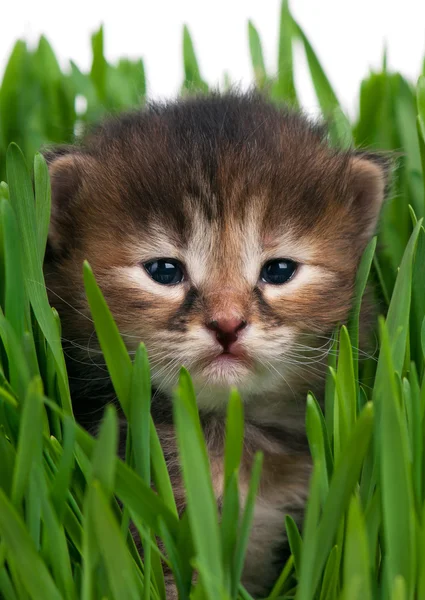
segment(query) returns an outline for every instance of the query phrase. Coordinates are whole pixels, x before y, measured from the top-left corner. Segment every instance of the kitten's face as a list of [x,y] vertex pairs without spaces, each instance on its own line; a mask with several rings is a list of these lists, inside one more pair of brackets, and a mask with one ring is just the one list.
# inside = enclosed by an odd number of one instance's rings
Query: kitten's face
[[[143,121],[143,127],[120,125],[127,135],[112,129],[93,137],[90,157],[80,152],[58,158],[52,165],[53,192],[71,199],[66,210],[55,206],[51,239],[54,259],[46,265],[47,282],[53,293],[51,299],[61,313],[65,337],[87,348],[94,327],[73,308],[88,316],[81,280],[81,261],[88,259],[130,351],[134,351],[141,340],[148,346],[154,387],[169,392],[175,384],[181,364],[189,368],[201,403],[210,408],[222,404],[231,385],[237,385],[245,398],[267,394],[293,396],[313,387],[316,379],[322,375],[333,326],[346,319],[350,309],[355,272],[361,252],[373,231],[383,195],[382,170],[370,161],[331,152],[301,118],[284,117],[265,104],[244,106],[250,117],[233,110],[216,105],[216,121],[223,118],[221,130],[211,122],[209,138],[205,119],[190,135],[180,122],[191,113],[154,115]],[[265,113],[272,122],[261,123]],[[69,305],[57,300],[56,293]]]
[[246,395],[282,390],[290,394],[298,392],[304,376],[312,386],[329,347],[327,338],[337,320],[345,318],[350,305],[353,266],[342,265],[326,253],[326,239],[313,233],[301,235],[283,215],[275,228],[267,220],[265,199],[255,198],[247,212],[229,211],[226,217],[211,221],[188,200],[184,237],[168,229],[161,221],[141,235],[133,237],[127,248],[129,258],[119,264],[94,265],[95,271],[120,328],[126,336],[127,345],[132,349],[140,339],[146,343],[150,357],[154,385],[169,391],[175,383],[180,366],[187,366],[192,376],[201,402],[221,401],[228,394],[229,386],[236,385]]

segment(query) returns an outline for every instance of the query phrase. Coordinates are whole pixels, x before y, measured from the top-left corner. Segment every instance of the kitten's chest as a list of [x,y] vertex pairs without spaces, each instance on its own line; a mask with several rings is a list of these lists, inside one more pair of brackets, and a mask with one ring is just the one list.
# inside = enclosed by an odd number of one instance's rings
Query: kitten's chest
[[[299,444],[294,444],[292,450],[289,442],[285,445],[265,436],[251,427],[246,432],[245,444],[239,472],[239,494],[242,514],[246,502],[255,454],[258,450],[263,453],[263,463],[259,491],[256,498],[242,581],[249,591],[256,596],[265,595],[287,556],[287,542],[285,528],[285,516],[290,515],[301,528],[311,466],[311,461],[308,452],[299,450]],[[220,514],[223,505],[224,493],[224,428],[217,424],[209,423],[204,429],[211,473],[212,485],[218,508]],[[178,511],[181,515],[185,508],[185,494],[182,474],[180,469],[174,431],[171,425],[166,426],[162,425],[157,428],[169,471]]]
[[[251,426],[247,432],[239,472],[239,485],[240,501],[243,506],[248,492],[256,452],[261,452],[263,456],[261,476],[257,500],[257,505],[262,507],[262,510],[283,511],[290,507],[294,508],[304,502],[311,468],[311,460],[308,451],[299,449],[299,441],[295,440],[292,449],[289,443],[283,444],[278,441],[268,438],[261,432],[257,435]],[[204,428],[213,490],[220,511],[223,501],[224,493],[224,426],[216,424],[209,424]],[[179,512],[185,508],[185,496],[182,472],[180,467],[174,429],[171,425],[159,425],[157,429],[175,494]]]

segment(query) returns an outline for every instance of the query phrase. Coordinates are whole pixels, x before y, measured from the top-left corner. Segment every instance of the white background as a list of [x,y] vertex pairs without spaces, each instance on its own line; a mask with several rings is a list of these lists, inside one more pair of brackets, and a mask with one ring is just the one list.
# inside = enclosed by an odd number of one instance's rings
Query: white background
[[[165,98],[175,95],[182,80],[182,24],[187,23],[191,31],[203,76],[210,83],[220,82],[226,69],[232,80],[248,86],[252,77],[248,48],[247,19],[252,19],[261,36],[267,66],[270,72],[276,71],[280,0],[67,0],[18,0],[14,2],[3,0],[6,5],[2,12],[2,29],[0,37],[0,76],[3,71],[14,42],[19,36],[34,45],[41,33],[45,33],[65,68],[71,58],[83,69],[89,69],[91,57],[90,35],[103,22],[105,31],[106,58],[111,62],[122,56],[145,59],[149,96]],[[344,107],[353,116],[356,111],[359,83],[371,68],[378,68],[382,61],[383,47],[387,44],[389,65],[415,81],[420,73],[425,49],[425,2],[421,0],[291,0],[291,10],[311,41]],[[297,53],[297,81],[305,109],[314,110],[316,103],[301,53]]]

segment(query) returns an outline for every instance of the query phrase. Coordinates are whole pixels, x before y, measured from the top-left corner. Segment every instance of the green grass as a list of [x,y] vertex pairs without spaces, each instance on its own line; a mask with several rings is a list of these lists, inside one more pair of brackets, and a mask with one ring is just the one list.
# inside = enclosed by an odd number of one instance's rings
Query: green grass
[[[108,407],[97,440],[74,423],[57,313],[49,307],[42,271],[50,211],[50,190],[46,164],[36,151],[42,144],[71,141],[75,133],[108,112],[143,103],[146,91],[143,62],[123,60],[113,67],[104,60],[102,28],[92,38],[93,64],[90,73],[82,73],[74,63],[69,74],[61,72],[53,51],[44,37],[33,52],[20,40],[13,49],[0,90],[0,176],[9,182],[0,184],[0,595],[3,600],[97,599],[165,599],[162,559],[171,566],[182,599],[250,599],[240,582],[262,457],[256,459],[248,498],[243,508],[238,503],[238,475],[243,435],[243,404],[235,390],[229,399],[224,463],[225,487],[221,524],[218,517],[196,403],[189,375],[183,369],[175,396],[174,415],[188,507],[187,515],[179,518],[162,452],[150,415],[149,364],[142,343],[132,363],[88,263],[84,265],[84,283],[95,326],[117,396],[129,424],[126,462],[116,459],[117,417],[114,407]],[[334,142],[397,152],[396,168],[379,233],[366,250],[357,276],[356,299],[349,323],[335,335],[338,358],[331,352],[324,414],[312,394],[307,397],[306,426],[314,467],[302,538],[292,518],[285,521],[292,553],[268,599],[324,600],[409,600],[425,598],[425,440],[425,232],[421,223],[425,213],[424,184],[425,156],[425,77],[420,78],[417,87],[385,67],[362,81],[358,122],[349,123],[314,52],[284,0],[281,10],[278,77],[266,71],[260,37],[252,22],[247,33],[256,83],[278,102],[298,103],[293,71],[292,47],[295,40],[303,45],[319,105],[325,117],[332,119],[331,135]],[[357,350],[360,300],[369,279],[376,288],[382,315],[376,325],[378,344],[375,359],[359,357]],[[188,28],[183,29],[184,94],[209,90],[198,64]],[[127,529],[131,518],[140,534],[145,556],[143,565]],[[75,96],[85,96],[88,110],[82,115],[75,112]],[[191,589],[193,569],[200,575]]]

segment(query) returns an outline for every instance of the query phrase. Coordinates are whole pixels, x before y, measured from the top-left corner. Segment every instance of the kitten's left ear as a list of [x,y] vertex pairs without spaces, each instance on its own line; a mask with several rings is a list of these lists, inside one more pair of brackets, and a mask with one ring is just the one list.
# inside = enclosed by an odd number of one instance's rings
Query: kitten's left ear
[[354,212],[357,224],[361,227],[359,233],[366,242],[373,236],[376,230],[380,212],[388,190],[392,163],[390,157],[378,154],[374,154],[365,152],[356,152],[350,160],[349,193],[351,197],[350,210]]

